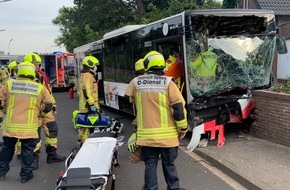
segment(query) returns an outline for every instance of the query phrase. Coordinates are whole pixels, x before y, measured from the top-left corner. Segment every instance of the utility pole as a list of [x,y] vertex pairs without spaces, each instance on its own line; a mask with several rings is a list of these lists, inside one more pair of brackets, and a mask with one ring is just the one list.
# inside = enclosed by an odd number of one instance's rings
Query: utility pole
[[14,39],[11,38],[8,44],[8,55],[10,55],[10,47],[11,41]]

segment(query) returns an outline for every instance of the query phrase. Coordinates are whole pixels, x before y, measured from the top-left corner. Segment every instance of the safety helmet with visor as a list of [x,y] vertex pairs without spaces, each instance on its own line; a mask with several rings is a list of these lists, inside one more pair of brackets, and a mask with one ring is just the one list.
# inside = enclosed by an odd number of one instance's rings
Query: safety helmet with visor
[[144,65],[145,71],[152,70],[163,70],[165,67],[165,60],[162,54],[156,51],[151,51],[145,55],[144,60]]
[[146,73],[145,72],[144,63],[143,64],[144,60],[145,59],[139,59],[135,64],[135,74],[138,75]]
[[8,66],[8,71],[11,77],[12,76],[13,78],[13,76],[16,77],[17,75],[18,66],[19,62],[17,61],[13,61],[9,63]]
[[35,72],[36,68],[35,65],[27,61],[23,62],[18,65],[18,69],[17,74],[19,77],[22,77],[34,79],[36,76],[36,70]]
[[83,66],[84,66],[88,67],[92,69],[96,66],[99,65],[99,61],[96,57],[92,56],[86,56],[83,60],[82,62]]
[[42,58],[36,53],[32,52],[27,54],[24,56],[24,62],[29,62],[35,65],[40,65],[42,62]]

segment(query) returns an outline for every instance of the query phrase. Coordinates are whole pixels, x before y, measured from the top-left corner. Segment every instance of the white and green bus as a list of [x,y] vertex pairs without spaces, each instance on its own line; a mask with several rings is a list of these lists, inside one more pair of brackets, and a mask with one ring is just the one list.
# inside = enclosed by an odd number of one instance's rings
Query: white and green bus
[[[79,72],[81,68],[81,62],[85,55],[94,55],[102,62],[98,69],[99,89],[99,96],[104,105],[135,115],[135,108],[124,95],[127,85],[134,77],[134,63],[139,59],[144,57],[149,51],[154,50],[161,52],[167,59],[172,48],[178,49],[180,53],[180,58],[183,65],[183,88],[182,93],[186,102],[188,117],[194,138],[189,149],[194,149],[199,141],[200,134],[210,131],[220,130],[218,146],[222,146],[224,142],[223,125],[230,122],[240,122],[248,117],[255,107],[255,103],[251,96],[252,89],[270,88],[272,84],[272,68],[276,52],[287,53],[285,41],[278,36],[274,12],[266,10],[234,9],[225,9],[221,10],[196,10],[183,12],[146,25],[133,25],[124,27],[105,34],[103,38],[98,41],[90,43],[74,49],[77,78],[79,78]],[[215,78],[207,81],[196,75],[193,66],[195,59],[203,51],[210,51],[215,53],[217,62]],[[215,138],[215,134],[211,133],[211,139]]]

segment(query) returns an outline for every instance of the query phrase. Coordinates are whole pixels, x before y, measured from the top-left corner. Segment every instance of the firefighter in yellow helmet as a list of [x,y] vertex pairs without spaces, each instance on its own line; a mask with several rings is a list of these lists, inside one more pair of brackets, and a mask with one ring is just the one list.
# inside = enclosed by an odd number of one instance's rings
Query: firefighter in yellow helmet
[[143,58],[141,59],[139,59],[135,64],[135,74],[136,76],[143,75],[145,73],[144,62],[143,64],[144,60]]
[[[4,66],[3,65],[0,69],[0,88],[6,84],[9,78],[14,78],[14,79],[16,78],[17,74],[17,65],[20,64],[16,61],[13,61],[8,64],[8,68]],[[3,112],[0,111],[0,127],[1,129],[1,124],[3,120],[3,116],[4,116]],[[0,143],[1,146],[2,142],[2,140]],[[11,72],[13,69],[13,73]],[[15,77],[13,77],[14,75]],[[1,134],[1,130],[0,132]]]
[[183,91],[183,82],[184,68],[182,62],[179,58],[179,50],[176,48],[171,48],[169,57],[166,61],[165,75],[173,78],[178,87],[181,92]]
[[[3,65],[0,69],[0,88],[5,85],[7,81],[9,78],[9,74],[8,69],[4,66]],[[1,125],[3,120],[3,116],[4,116],[3,112],[0,111],[0,133],[1,135]],[[0,147],[2,144],[2,140],[1,140],[2,138],[0,140]],[[0,135],[0,136],[1,138],[2,136]]]
[[146,74],[136,77],[130,82],[125,94],[130,97],[130,102],[136,104],[137,114],[137,145],[142,147],[141,157],[145,164],[145,173],[143,189],[155,189],[158,187],[157,180],[157,168],[159,157],[161,155],[163,172],[168,189],[180,189],[179,180],[174,162],[177,157],[178,152],[179,138],[183,139],[187,131],[187,113],[185,109],[185,102],[182,95],[171,77],[164,76],[163,71],[165,67],[165,61],[163,55],[156,51],[150,51],[144,58],[144,66]]
[[0,178],[4,178],[10,169],[9,165],[13,157],[15,145],[18,139],[22,142],[21,159],[21,168],[20,175],[22,184],[33,178],[33,168],[32,166],[34,159],[33,151],[38,141],[39,135],[38,133],[39,123],[38,117],[44,117],[51,111],[52,105],[50,96],[47,90],[40,84],[34,81],[36,76],[35,71],[35,66],[28,62],[24,62],[18,65],[18,77],[14,80],[8,80],[6,85],[3,86],[0,90],[0,96],[1,108],[6,115],[3,124],[3,145],[0,151]]
[[[95,57],[90,55],[85,57],[82,62],[83,68],[81,71],[80,89],[79,106],[79,112],[82,113],[86,113],[90,111],[96,111],[100,108],[98,100],[98,84],[96,80],[96,68],[98,64],[99,66],[99,60]],[[80,127],[79,132],[78,140],[81,144],[82,145],[92,132],[93,128],[81,128]]]
[[[135,62],[135,75],[138,76],[145,74],[144,61],[144,59],[142,58]],[[136,116],[132,123],[134,129],[134,133],[136,131],[137,123],[136,117],[137,118]],[[126,92],[125,93],[126,95]]]
[[[58,134],[58,126],[55,119],[54,115],[56,112],[56,102],[52,94],[52,92],[50,86],[49,81],[45,73],[40,68],[42,61],[41,57],[38,54],[34,53],[29,53],[24,56],[24,61],[26,61],[34,64],[36,68],[36,81],[41,84],[46,88],[50,95],[51,101],[53,106],[51,111],[44,117],[39,121],[40,125],[43,129],[45,136],[45,142],[47,157],[47,163],[51,163],[64,161],[66,158],[65,156],[61,156],[56,153],[58,140],[57,138]],[[34,169],[38,169],[38,164],[39,154],[41,146],[41,139],[39,139],[39,142],[36,148],[34,153],[35,157],[35,161],[33,165]],[[40,132],[40,127],[39,129],[39,134]]]
[[10,78],[15,79],[16,79],[17,75],[18,67],[19,62],[15,61],[13,61],[8,64],[8,69],[10,77]]
[[4,66],[3,65],[0,69],[0,87],[6,84],[6,83],[9,78],[9,73],[8,69]]

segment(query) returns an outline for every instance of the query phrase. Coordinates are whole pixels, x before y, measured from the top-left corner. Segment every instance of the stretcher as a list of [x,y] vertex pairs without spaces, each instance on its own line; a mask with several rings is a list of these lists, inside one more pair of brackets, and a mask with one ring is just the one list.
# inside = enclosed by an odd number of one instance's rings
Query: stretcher
[[108,185],[110,182],[110,189],[113,190],[115,189],[115,176],[113,173],[113,168],[119,166],[118,159],[118,146],[121,146],[123,143],[123,136],[116,137],[122,125],[118,119],[114,118],[109,121],[107,126],[102,125],[104,124],[94,126],[92,125],[95,129],[88,139],[84,142],[79,150],[75,148],[73,149],[67,158],[65,164],[65,172],[58,178],[56,190],[103,190],[108,189]]

